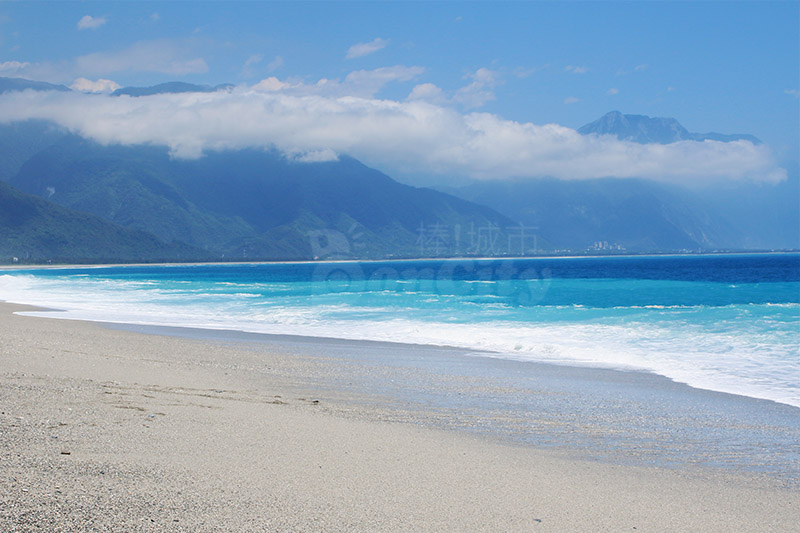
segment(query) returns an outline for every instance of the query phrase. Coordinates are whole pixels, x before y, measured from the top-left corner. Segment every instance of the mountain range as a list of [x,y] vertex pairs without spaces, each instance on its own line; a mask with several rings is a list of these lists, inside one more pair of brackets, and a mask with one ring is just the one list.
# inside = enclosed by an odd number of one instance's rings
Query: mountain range
[[[337,161],[313,163],[295,162],[274,151],[248,150],[213,152],[193,161],[170,158],[167,148],[147,146],[104,146],[55,129],[47,123],[31,122],[0,127],[0,138],[10,139],[2,147],[12,154],[0,177],[20,191],[73,210],[91,214],[123,227],[145,232],[165,243],[179,242],[199,249],[219,259],[288,259],[413,256],[435,253],[459,254],[478,253],[480,249],[454,234],[466,228],[494,228],[494,239],[506,239],[504,231],[516,222],[488,208],[438,191],[401,184],[351,158],[342,157]],[[41,148],[47,137],[53,143]]]
[[[440,190],[408,186],[347,156],[328,162],[303,163],[271,150],[253,149],[210,152],[195,160],[174,159],[164,146],[105,146],[70,133],[45,120],[0,124],[0,220],[0,263],[16,257],[32,261],[104,261],[356,258],[492,255],[526,255],[543,252],[630,251],[704,251],[720,249],[783,249],[800,247],[800,186],[796,175],[778,185],[743,184],[692,190],[639,179],[565,180],[547,179],[469,184]],[[584,135],[611,135],[634,142],[672,143],[684,140],[759,141],[753,136],[691,133],[674,120],[613,112],[577,130]],[[121,88],[117,94],[135,96],[171,92],[227,90],[227,86],[196,86],[177,82],[148,88]],[[63,87],[0,77],[0,90],[70,90]]]

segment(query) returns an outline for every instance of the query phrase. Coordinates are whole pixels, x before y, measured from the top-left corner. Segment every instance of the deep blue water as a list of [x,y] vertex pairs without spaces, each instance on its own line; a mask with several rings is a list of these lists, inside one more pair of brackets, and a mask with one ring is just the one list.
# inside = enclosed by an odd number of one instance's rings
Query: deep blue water
[[0,299],[64,309],[65,318],[248,331],[456,346],[509,359],[648,370],[696,387],[752,396],[800,406],[800,254],[739,255],[400,261],[349,263],[250,264],[118,267],[15,271],[0,275]]

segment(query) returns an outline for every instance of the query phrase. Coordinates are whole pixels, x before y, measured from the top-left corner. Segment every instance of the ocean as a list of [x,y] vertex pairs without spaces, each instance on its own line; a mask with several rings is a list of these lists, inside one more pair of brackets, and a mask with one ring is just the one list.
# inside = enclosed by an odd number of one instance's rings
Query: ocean
[[509,360],[653,372],[692,387],[765,399],[800,407],[800,254],[727,254],[717,255],[431,260],[406,261],[167,265],[8,270],[0,274],[0,300],[59,309],[61,313],[27,313],[64,318],[130,324],[168,326],[456,347],[463,349],[464,357],[477,355]]

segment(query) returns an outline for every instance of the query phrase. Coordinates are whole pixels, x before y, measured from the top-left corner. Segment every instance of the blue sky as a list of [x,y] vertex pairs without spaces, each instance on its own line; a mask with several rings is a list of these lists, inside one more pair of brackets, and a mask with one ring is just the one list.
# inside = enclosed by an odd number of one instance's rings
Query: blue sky
[[[22,77],[73,85],[76,79],[109,80],[120,86],[140,86],[175,80],[208,84],[230,83],[250,87],[272,77],[282,91],[309,94],[327,79],[327,97],[352,96],[399,103],[419,98],[467,117],[486,113],[513,123],[554,124],[575,129],[611,110],[676,118],[692,132],[752,133],[768,144],[777,163],[792,170],[798,159],[800,111],[800,2],[438,2],[434,3],[246,2],[56,2],[0,3],[0,76]],[[458,169],[431,168],[431,172],[444,174]]]

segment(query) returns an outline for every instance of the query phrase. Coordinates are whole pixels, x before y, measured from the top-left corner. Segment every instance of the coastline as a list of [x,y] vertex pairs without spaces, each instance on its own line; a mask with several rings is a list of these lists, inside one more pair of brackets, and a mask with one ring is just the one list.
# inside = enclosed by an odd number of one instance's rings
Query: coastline
[[639,253],[568,255],[499,256],[431,257],[386,258],[382,259],[333,259],[234,261],[161,262],[149,263],[112,263],[106,264],[98,263],[76,264],[0,264],[0,271],[67,269],[87,269],[129,267],[160,266],[168,267],[187,266],[244,265],[279,264],[374,263],[391,263],[411,261],[479,261],[529,260],[578,259],[621,258],[689,257],[717,256],[762,255],[785,255],[800,254],[800,250],[783,250],[755,251],[743,250],[739,251]]
[[[30,307],[0,303],[1,412],[0,419],[0,524],[4,529],[109,527],[144,530],[258,530],[262,529],[341,530],[632,530],[788,530],[800,520],[800,492],[777,476],[734,468],[726,470],[685,465],[667,468],[587,460],[563,442],[548,448],[465,427],[496,418],[513,426],[521,421],[497,409],[473,405],[476,391],[496,396],[502,387],[468,379],[478,361],[465,360],[459,379],[428,363],[415,350],[406,350],[401,364],[376,360],[377,345],[279,339],[268,342],[190,332],[184,337],[112,329],[102,324],[13,315]],[[572,410],[575,399],[541,387],[531,394]],[[541,433],[558,433],[559,410],[539,418]],[[612,404],[583,406],[602,422],[615,412]],[[493,366],[506,378],[519,370],[512,361]],[[461,391],[463,400],[446,407],[436,403],[435,395],[458,399]],[[550,382],[565,381],[573,386],[577,375],[552,374]],[[717,393],[702,393],[703,402],[733,400]],[[618,374],[606,374],[603,389],[620,378]],[[521,394],[506,382],[506,398]],[[560,429],[569,434],[582,420]],[[655,424],[668,426],[676,421],[654,420]],[[624,382],[611,394],[630,389]],[[419,391],[428,389],[432,396],[419,398]],[[654,440],[654,451],[668,444]],[[686,393],[661,383],[677,395]]]

